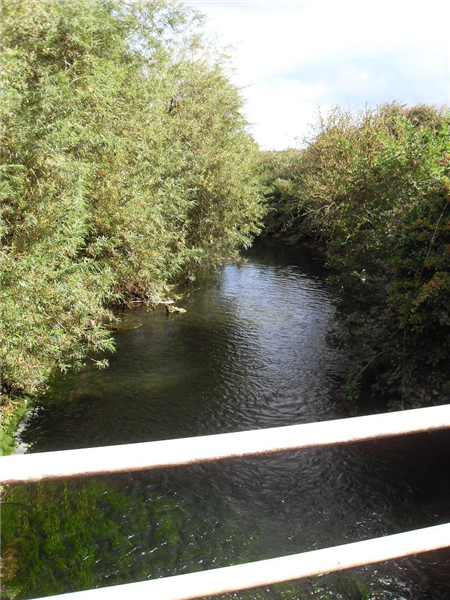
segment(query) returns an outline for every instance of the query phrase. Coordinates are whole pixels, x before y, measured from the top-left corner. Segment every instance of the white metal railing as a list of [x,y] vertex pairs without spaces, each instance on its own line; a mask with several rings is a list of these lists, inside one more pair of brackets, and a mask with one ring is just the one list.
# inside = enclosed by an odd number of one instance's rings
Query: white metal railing
[[441,429],[450,428],[450,405],[432,407],[313,423],[233,433],[151,442],[83,449],[9,456],[0,458],[0,484],[40,481],[50,479],[173,467],[232,458],[236,458],[363,441],[379,438],[410,434]]
[[[4,457],[0,458],[0,483],[19,483],[61,478],[179,466],[211,461],[355,442],[374,439],[450,428],[450,405],[442,406],[269,429],[135,444]],[[427,528],[300,554],[166,578],[54,596],[54,600],[117,600],[130,595],[133,599],[148,598],[155,600],[187,600],[284,582],[397,558],[450,546],[450,523]]]

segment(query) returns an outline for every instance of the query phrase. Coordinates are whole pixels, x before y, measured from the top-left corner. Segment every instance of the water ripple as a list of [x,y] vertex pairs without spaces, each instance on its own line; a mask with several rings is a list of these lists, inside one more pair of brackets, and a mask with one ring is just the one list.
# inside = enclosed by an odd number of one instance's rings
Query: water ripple
[[[57,381],[43,408],[38,409],[22,436],[37,451],[137,442],[313,422],[343,416],[333,401],[337,377],[345,364],[345,358],[324,341],[335,314],[336,298],[321,275],[321,266],[293,251],[263,248],[254,251],[246,264],[227,263],[215,279],[207,279],[179,305],[187,310],[186,314],[167,318],[163,306],[150,313],[143,309],[126,313],[117,338],[117,354],[110,358],[111,368],[100,372],[90,367]],[[449,519],[448,495],[450,489],[448,437],[365,443],[343,448],[328,448],[111,478],[121,493],[165,507],[159,528],[171,520],[179,533],[178,541],[168,539],[157,545],[132,546],[131,556],[143,556],[151,564],[169,548],[172,558],[160,574],[172,574],[275,556],[383,535]],[[379,598],[441,599],[443,588],[450,595],[450,575],[443,561],[414,558],[359,570],[356,577]],[[349,577],[326,580],[331,598],[353,598]],[[228,596],[235,598],[262,598],[255,591]],[[263,598],[282,598],[284,593],[272,592]]]

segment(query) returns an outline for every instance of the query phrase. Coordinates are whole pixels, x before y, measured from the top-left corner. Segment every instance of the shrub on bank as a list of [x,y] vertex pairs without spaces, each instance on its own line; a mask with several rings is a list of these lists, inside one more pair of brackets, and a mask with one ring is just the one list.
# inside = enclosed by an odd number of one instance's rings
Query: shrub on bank
[[240,94],[227,75],[227,58],[208,45],[199,34],[200,17],[191,9],[171,0],[140,0],[130,3],[113,0],[75,0],[71,2],[10,0],[2,6],[2,50],[3,84],[2,123],[2,272],[3,384],[9,392],[34,394],[42,390],[53,371],[79,366],[90,352],[114,348],[106,324],[112,317],[107,309],[108,303],[132,296],[155,302],[175,283],[186,277],[193,278],[199,266],[216,263],[250,243],[262,214],[258,177],[254,168],[256,147],[246,130]]
[[450,329],[450,115],[429,106],[417,106],[410,109],[394,104],[356,115],[337,109],[319,122],[316,133],[305,148],[297,153],[289,175],[289,192],[273,177],[268,200],[276,203],[278,215],[291,215],[282,224],[290,235],[307,236],[327,244],[329,265],[335,272],[333,278],[343,296],[341,316],[346,326],[336,339],[345,345],[354,361],[346,388],[349,397],[356,394],[362,381],[371,380],[375,390],[403,403],[420,404],[449,399]]

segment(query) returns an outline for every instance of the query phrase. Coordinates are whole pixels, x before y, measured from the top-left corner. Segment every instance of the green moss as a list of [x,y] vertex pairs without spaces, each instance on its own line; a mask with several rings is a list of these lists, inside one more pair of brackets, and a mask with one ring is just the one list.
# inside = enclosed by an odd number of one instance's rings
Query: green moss
[[0,439],[0,456],[8,455],[13,453],[15,448],[15,439],[14,439],[18,426],[23,418],[31,409],[33,405],[32,401],[29,397],[25,396],[13,400],[9,398],[5,398],[2,402],[1,436]]

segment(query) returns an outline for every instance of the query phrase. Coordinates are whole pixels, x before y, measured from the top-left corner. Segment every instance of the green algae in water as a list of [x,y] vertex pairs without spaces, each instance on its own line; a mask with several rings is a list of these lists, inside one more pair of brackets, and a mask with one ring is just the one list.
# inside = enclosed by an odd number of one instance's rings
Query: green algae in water
[[[192,530],[191,515],[178,510],[175,499],[148,490],[116,489],[113,482],[100,479],[100,481],[34,484],[7,488],[4,496],[1,531],[3,563],[2,598],[17,600],[91,589],[100,586],[109,586],[168,576],[175,573],[207,569],[216,566],[197,558],[199,550],[204,545],[213,550],[214,559],[219,565],[232,564],[229,551],[230,545],[224,540],[220,526],[206,527],[203,519],[194,519],[195,525]],[[186,535],[186,521],[191,523],[188,539]],[[234,539],[231,543],[239,555],[239,548]]]
[[[233,539],[234,555],[232,557],[218,530],[215,554],[218,564],[197,563],[197,569],[192,567],[194,547],[202,546],[205,541],[201,518],[197,520],[197,532],[187,545],[183,533],[185,516],[180,514],[173,499],[160,497],[156,492],[137,502],[135,495],[120,492],[110,483],[102,480],[98,482],[49,483],[14,487],[7,490],[3,505],[2,531],[3,567],[3,598],[16,600],[97,588],[100,580],[104,586],[121,584],[167,576],[180,570],[180,565],[191,565],[189,571],[245,562],[251,560],[237,538]],[[342,598],[354,600],[364,600],[369,597],[363,590],[363,586],[347,575],[329,582],[333,590],[330,596],[320,580],[272,586],[268,588],[234,593],[221,597],[245,600],[302,600],[308,598],[323,600]],[[347,591],[340,594],[339,588]],[[207,547],[212,544],[208,538]]]
[[126,583],[148,577],[159,577],[167,561],[169,549],[163,546],[151,563],[144,561],[140,548],[149,546],[149,538],[155,537],[155,546],[160,543],[159,539],[163,534],[167,538],[176,538],[174,530],[175,524],[163,519],[163,532],[157,530],[160,526],[159,512],[163,511],[156,501],[136,503],[134,499],[118,492],[113,487],[102,482],[85,484],[41,484],[12,488],[7,491],[3,506],[2,523],[2,543],[4,567],[3,580],[3,598],[27,598],[95,588],[100,580],[106,585]]

